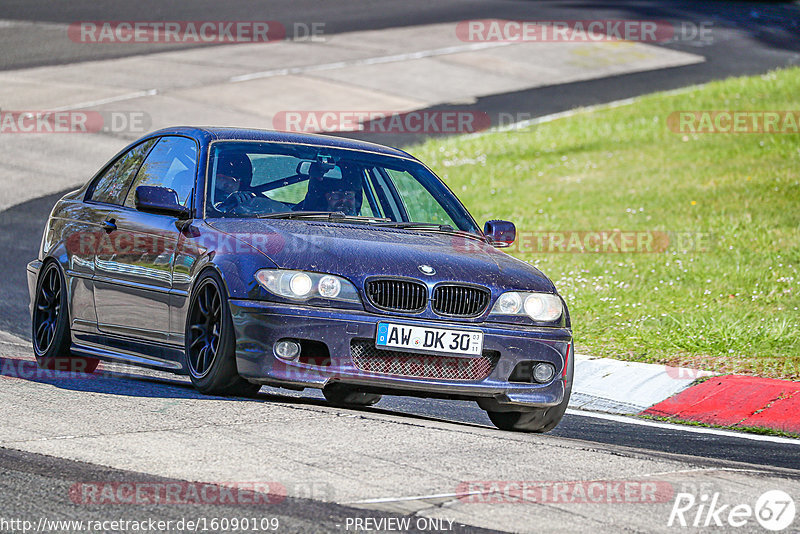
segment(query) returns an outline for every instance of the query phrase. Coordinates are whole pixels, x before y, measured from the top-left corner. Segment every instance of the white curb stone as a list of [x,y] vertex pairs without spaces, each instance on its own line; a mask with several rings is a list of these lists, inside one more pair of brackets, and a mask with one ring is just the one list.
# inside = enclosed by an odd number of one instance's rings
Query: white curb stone
[[714,373],[692,369],[676,368],[661,365],[622,361],[606,358],[597,358],[576,354],[573,390],[569,406],[574,409],[620,414],[637,414],[687,388],[697,379]]

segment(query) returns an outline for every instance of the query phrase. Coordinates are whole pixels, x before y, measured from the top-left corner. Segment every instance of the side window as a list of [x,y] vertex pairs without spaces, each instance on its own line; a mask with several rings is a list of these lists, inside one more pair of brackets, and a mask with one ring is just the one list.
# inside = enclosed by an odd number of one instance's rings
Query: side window
[[153,139],[138,145],[122,156],[98,178],[92,186],[88,199],[93,201],[118,205],[122,205],[129,187],[149,150],[157,141]]
[[386,169],[404,203],[409,217],[412,222],[427,222],[439,224],[446,224],[455,228],[459,228],[432,194],[412,175],[404,171],[399,171],[387,168]]
[[145,185],[166,187],[175,190],[182,205],[187,206],[190,200],[195,180],[197,165],[197,146],[194,140],[185,137],[167,136],[160,139],[158,143],[148,155],[128,193],[124,203],[126,207],[135,207],[135,191],[137,187]]

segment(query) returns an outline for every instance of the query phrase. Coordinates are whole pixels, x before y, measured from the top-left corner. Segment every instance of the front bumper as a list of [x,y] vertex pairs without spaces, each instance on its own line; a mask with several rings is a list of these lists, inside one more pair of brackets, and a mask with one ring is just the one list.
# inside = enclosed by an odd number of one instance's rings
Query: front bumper
[[[236,336],[236,355],[239,374],[252,381],[265,384],[301,388],[308,387],[321,388],[334,381],[354,385],[369,391],[424,396],[478,400],[483,408],[499,411],[515,409],[550,407],[560,404],[571,387],[573,365],[570,359],[571,331],[563,328],[541,328],[493,323],[460,323],[456,321],[434,321],[375,314],[359,311],[292,305],[250,300],[231,300],[230,304]],[[368,341],[375,344],[377,325],[380,321],[438,328],[481,330],[484,334],[484,350],[500,354],[489,375],[479,380],[463,380],[409,376],[365,371],[356,367],[351,352],[351,341]],[[330,354],[329,365],[323,366],[281,360],[274,355],[273,345],[283,338],[324,342]],[[509,378],[518,363],[523,361],[550,362],[557,370],[555,379],[547,384],[509,382]]]

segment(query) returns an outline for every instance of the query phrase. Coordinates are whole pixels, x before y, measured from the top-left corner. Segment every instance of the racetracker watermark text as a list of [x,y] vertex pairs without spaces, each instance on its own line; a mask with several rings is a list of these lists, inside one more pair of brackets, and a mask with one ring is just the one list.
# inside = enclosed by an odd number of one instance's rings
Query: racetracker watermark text
[[[81,256],[97,254],[132,257],[156,256],[168,253],[183,254],[202,254],[212,250],[218,253],[246,253],[255,248],[269,254],[282,252],[290,245],[294,253],[301,253],[318,244],[322,237],[315,237],[307,241],[292,241],[287,243],[283,235],[275,233],[202,234],[198,235],[148,234],[120,231],[109,234],[102,230],[73,233],[68,239],[66,245],[69,253]],[[514,242],[506,251],[525,253],[624,253],[705,252],[711,251],[715,243],[715,234],[706,232],[625,231],[619,230],[603,231],[519,231]],[[480,239],[456,235],[451,238],[451,245],[455,250],[465,253],[483,253],[488,245]]]
[[263,43],[284,40],[286,36],[286,27],[278,21],[83,21],[70,24],[67,35],[73,42],[98,44],[121,43],[195,44],[212,43]]
[[456,27],[456,35],[460,40],[468,42],[584,42],[617,41],[663,42],[672,40],[675,35],[675,28],[670,22],[647,20],[618,20],[604,19],[582,20],[514,20],[484,19],[461,21]]
[[686,134],[729,133],[796,134],[800,133],[800,111],[792,110],[775,111],[753,110],[689,110],[685,111],[674,111],[667,116],[667,124],[670,130],[675,133]]
[[0,358],[0,379],[14,379],[32,381],[79,380],[96,379],[99,375],[93,372],[88,372],[89,366],[87,360],[79,358],[71,358],[58,360],[51,362],[49,368],[40,368],[35,361],[9,358]]
[[489,129],[491,125],[491,119],[486,112],[467,110],[433,110],[404,112],[381,110],[290,110],[277,112],[273,118],[273,128],[277,130],[306,133],[321,132],[348,132],[355,131],[373,133],[449,134],[472,133]]
[[466,481],[459,484],[456,493],[462,502],[476,504],[498,504],[502,503],[527,504],[545,503],[550,504],[648,504],[669,502],[674,494],[673,485],[664,481],[617,480],[569,481],[519,481],[497,480],[495,481]]
[[276,482],[223,482],[219,483],[187,482],[83,482],[74,484],[70,489],[69,494],[71,501],[76,504],[87,505],[176,505],[198,504],[205,505],[231,505],[274,504],[284,501],[288,492],[284,485]]
[[[523,231],[518,233],[514,242],[505,251],[523,253],[567,253],[588,254],[611,253],[617,254],[640,253],[662,253],[671,251],[682,252],[708,252],[714,245],[715,234],[704,232],[676,232],[656,231],[592,230],[566,231]],[[481,252],[485,246],[479,241],[455,235],[452,239],[453,247],[463,252]]]
[[150,115],[141,111],[96,111],[92,110],[72,111],[27,111],[0,111],[0,135],[17,134],[75,134],[108,133],[144,133],[150,130],[152,121]]

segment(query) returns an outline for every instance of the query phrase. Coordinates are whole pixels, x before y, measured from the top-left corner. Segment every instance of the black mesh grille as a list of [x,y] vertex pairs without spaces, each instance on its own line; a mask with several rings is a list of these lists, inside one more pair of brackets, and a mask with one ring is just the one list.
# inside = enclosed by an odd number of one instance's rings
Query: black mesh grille
[[488,290],[471,286],[451,285],[441,285],[436,287],[432,303],[433,309],[437,314],[455,317],[474,317],[483,313],[488,305],[490,298]]
[[405,312],[420,312],[425,309],[427,302],[427,288],[424,284],[408,280],[385,279],[369,280],[366,285],[366,294],[372,304],[381,309]]
[[422,354],[412,352],[383,350],[376,348],[373,340],[362,340],[354,339],[351,343],[351,354],[355,367],[362,371],[375,374],[446,380],[473,381],[482,380],[489,376],[499,360],[500,354],[494,351],[485,351],[481,356],[476,358]]

